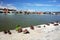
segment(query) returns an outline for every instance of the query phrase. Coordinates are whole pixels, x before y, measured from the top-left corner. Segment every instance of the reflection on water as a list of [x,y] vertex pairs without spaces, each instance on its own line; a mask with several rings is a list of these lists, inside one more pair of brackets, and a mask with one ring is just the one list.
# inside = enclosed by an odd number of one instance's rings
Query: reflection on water
[[0,31],[4,29],[14,29],[16,25],[20,24],[23,28],[24,27],[32,25],[38,25],[46,23],[53,21],[60,21],[60,17],[59,19],[60,15],[51,15],[47,14],[43,15],[33,14],[26,15],[22,14],[18,14],[16,15],[13,13],[10,14],[4,15],[5,14],[0,14]]

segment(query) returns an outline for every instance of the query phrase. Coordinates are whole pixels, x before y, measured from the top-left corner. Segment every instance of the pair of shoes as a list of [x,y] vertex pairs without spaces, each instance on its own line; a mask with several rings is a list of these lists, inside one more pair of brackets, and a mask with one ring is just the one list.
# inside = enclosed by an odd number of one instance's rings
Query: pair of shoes
[[22,32],[25,34],[29,34],[30,32],[26,29]]
[[9,31],[11,30],[4,30],[4,34],[8,34],[6,33],[13,34]]
[[12,34],[9,29],[8,32],[10,34]]
[[19,28],[18,33],[21,33],[22,31],[22,29],[20,29]]
[[8,31],[4,30],[4,34],[7,34],[7,32]]
[[30,29],[34,30],[34,28],[31,24]]

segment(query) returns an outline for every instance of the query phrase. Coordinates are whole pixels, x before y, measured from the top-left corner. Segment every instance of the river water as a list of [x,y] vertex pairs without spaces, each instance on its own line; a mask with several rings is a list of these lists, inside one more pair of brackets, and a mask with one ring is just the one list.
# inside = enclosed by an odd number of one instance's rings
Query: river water
[[35,25],[33,26],[38,25],[50,22],[56,21],[60,21],[60,15],[54,15],[46,14],[42,15],[36,14],[31,14],[27,15],[21,14],[14,15],[16,14],[9,14],[5,15],[0,13],[0,31],[7,29],[15,29],[16,25],[18,25],[18,24],[22,27],[29,27],[31,25]]

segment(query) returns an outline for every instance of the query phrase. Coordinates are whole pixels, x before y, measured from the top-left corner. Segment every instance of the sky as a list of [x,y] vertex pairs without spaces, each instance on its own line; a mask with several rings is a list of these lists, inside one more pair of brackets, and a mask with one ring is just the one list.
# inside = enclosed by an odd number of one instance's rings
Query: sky
[[24,10],[37,11],[60,11],[60,0],[0,0],[0,7],[6,7],[15,9],[20,10]]

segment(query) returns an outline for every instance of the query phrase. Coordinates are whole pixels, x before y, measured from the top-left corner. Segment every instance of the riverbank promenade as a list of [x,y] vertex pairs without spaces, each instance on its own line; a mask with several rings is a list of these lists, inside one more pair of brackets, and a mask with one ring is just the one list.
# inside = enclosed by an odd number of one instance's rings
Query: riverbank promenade
[[30,27],[24,28],[22,29],[25,30],[26,29],[30,32],[27,34],[22,33],[24,32],[19,33],[15,30],[10,30],[12,34],[7,34],[9,33],[5,34],[4,34],[3,30],[1,33],[0,31],[0,40],[60,40],[60,23],[54,23],[56,22],[52,23],[45,24],[34,26],[34,30],[30,29]]

